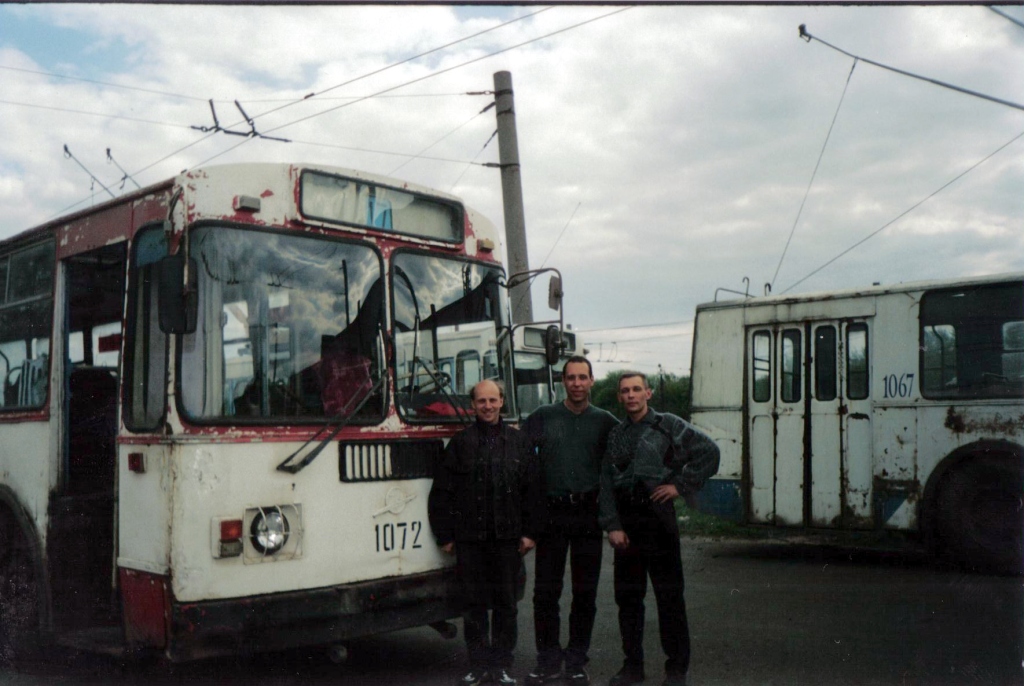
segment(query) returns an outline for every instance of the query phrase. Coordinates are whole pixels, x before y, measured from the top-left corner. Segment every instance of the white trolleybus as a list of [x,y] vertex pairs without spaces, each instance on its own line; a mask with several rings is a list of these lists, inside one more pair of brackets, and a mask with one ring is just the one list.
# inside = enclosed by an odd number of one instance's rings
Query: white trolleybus
[[561,333],[561,343],[557,356],[547,347],[557,331],[529,325],[513,328],[515,371],[515,385],[516,407],[521,420],[542,405],[557,402],[566,399],[565,389],[562,383],[562,368],[570,356],[583,354],[582,343],[578,343],[577,334],[569,330],[568,325]]
[[470,419],[469,389],[483,377],[512,381],[512,338],[507,322],[506,280],[499,261],[495,227],[451,196],[358,172],[310,166],[241,164],[198,169],[0,242],[0,647],[6,659],[46,637],[67,645],[102,650],[153,649],[173,660],[310,645],[335,645],[357,636],[429,624],[451,636],[451,558],[438,551],[425,511],[433,464],[448,438]]
[[989,568],[1021,571],[1024,513],[1024,275],[1014,274],[937,282],[883,286],[810,295],[762,297],[707,303],[697,307],[692,362],[692,419],[716,439],[723,455],[720,470],[701,495],[701,509],[747,523],[825,529],[885,529],[911,532],[957,560]]

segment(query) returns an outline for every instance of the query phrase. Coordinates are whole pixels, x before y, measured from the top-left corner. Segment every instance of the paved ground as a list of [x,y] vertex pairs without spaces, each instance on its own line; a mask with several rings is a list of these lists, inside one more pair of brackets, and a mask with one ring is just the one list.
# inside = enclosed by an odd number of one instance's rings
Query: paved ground
[[[940,567],[920,556],[781,542],[685,540],[684,561],[694,655],[690,679],[692,685],[869,685],[1024,684],[1024,587],[1020,578],[983,576]],[[346,665],[333,665],[322,650],[309,650],[245,659],[207,661],[173,668],[148,665],[125,666],[108,659],[55,651],[47,662],[17,674],[0,672],[0,685],[37,686],[44,684],[200,684],[385,686],[411,684],[450,686],[458,675],[465,655],[461,638],[448,642],[430,629],[419,629],[353,642]],[[606,553],[590,669],[596,684],[603,684],[619,668],[621,657],[611,583],[611,555]],[[532,609],[526,601],[520,605],[520,639],[515,674],[521,678],[533,663]],[[652,593],[648,596],[648,684],[659,684],[663,674]]]

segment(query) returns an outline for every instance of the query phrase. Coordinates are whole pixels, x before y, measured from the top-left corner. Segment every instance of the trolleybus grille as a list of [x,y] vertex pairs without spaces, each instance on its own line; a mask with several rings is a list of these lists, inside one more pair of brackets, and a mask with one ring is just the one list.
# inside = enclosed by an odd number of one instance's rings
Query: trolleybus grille
[[440,439],[378,443],[339,443],[340,479],[345,482],[399,480],[432,477],[435,463],[443,448],[443,443]]

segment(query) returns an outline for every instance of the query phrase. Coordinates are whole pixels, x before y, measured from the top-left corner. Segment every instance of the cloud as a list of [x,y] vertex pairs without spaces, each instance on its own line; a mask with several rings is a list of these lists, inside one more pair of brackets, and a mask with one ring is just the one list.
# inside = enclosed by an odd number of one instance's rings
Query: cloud
[[[513,74],[530,260],[563,270],[568,320],[585,329],[686,320],[721,287],[760,294],[778,269],[774,292],[794,284],[865,237],[879,233],[796,287],[798,291],[1023,269],[1024,141],[1019,140],[930,198],[941,188],[1024,130],[1024,112],[858,62],[818,43],[799,40],[797,26],[853,54],[1011,101],[1024,102],[1024,70],[1012,69],[1024,51],[1024,31],[981,6],[770,6],[507,7],[485,11],[439,6],[132,6],[100,5],[0,6],[0,18],[17,17],[19,30],[0,34],[0,66],[66,73],[149,92],[0,69],[4,102],[5,137],[0,141],[0,235],[9,236],[82,201],[100,202],[107,194],[61,151],[63,144],[116,194],[122,179],[105,157],[105,148],[144,185],[205,161],[310,161],[363,169],[454,192],[501,226],[502,208],[498,171],[469,163],[497,161],[494,112],[479,113],[492,97],[466,93],[490,90],[495,70]],[[620,343],[636,362],[683,374],[688,368],[690,342],[654,328],[645,341]],[[189,127],[212,124],[208,100],[214,97],[221,124],[246,129],[232,101],[238,99],[262,132],[296,141],[287,143],[204,134]],[[518,16],[532,17],[343,87],[327,89]],[[614,12],[609,16],[477,62],[471,60]],[[425,80],[352,105],[345,101],[418,80]],[[422,152],[419,160],[365,151]],[[323,95],[280,109],[310,92]]]

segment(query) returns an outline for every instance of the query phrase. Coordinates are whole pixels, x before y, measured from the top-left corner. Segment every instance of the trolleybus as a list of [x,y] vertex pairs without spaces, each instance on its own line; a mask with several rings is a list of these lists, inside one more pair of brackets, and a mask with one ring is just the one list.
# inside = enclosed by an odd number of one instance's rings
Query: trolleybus
[[0,241],[0,651],[9,659],[44,636],[74,647],[102,650],[153,649],[173,660],[342,642],[352,637],[429,624],[450,635],[452,562],[433,542],[426,511],[432,466],[447,439],[470,417],[469,389],[482,378],[512,381],[512,346],[496,228],[452,196],[397,181],[335,168],[281,164],[237,164],[195,170]]
[[530,325],[513,328],[513,336],[515,351],[515,386],[516,406],[520,419],[524,419],[534,410],[542,405],[556,402],[566,399],[565,389],[562,383],[562,368],[570,356],[583,354],[582,344],[578,344],[577,334],[567,328],[562,333],[557,360],[551,362],[548,357],[547,341],[550,334],[548,329]]
[[703,510],[750,523],[825,529],[887,529],[911,532],[960,561],[996,569],[1021,570],[1024,518],[1024,275],[1013,274],[858,289],[808,295],[759,297],[707,303],[697,307],[692,362],[692,420],[716,438],[723,454],[719,472],[700,496]]

